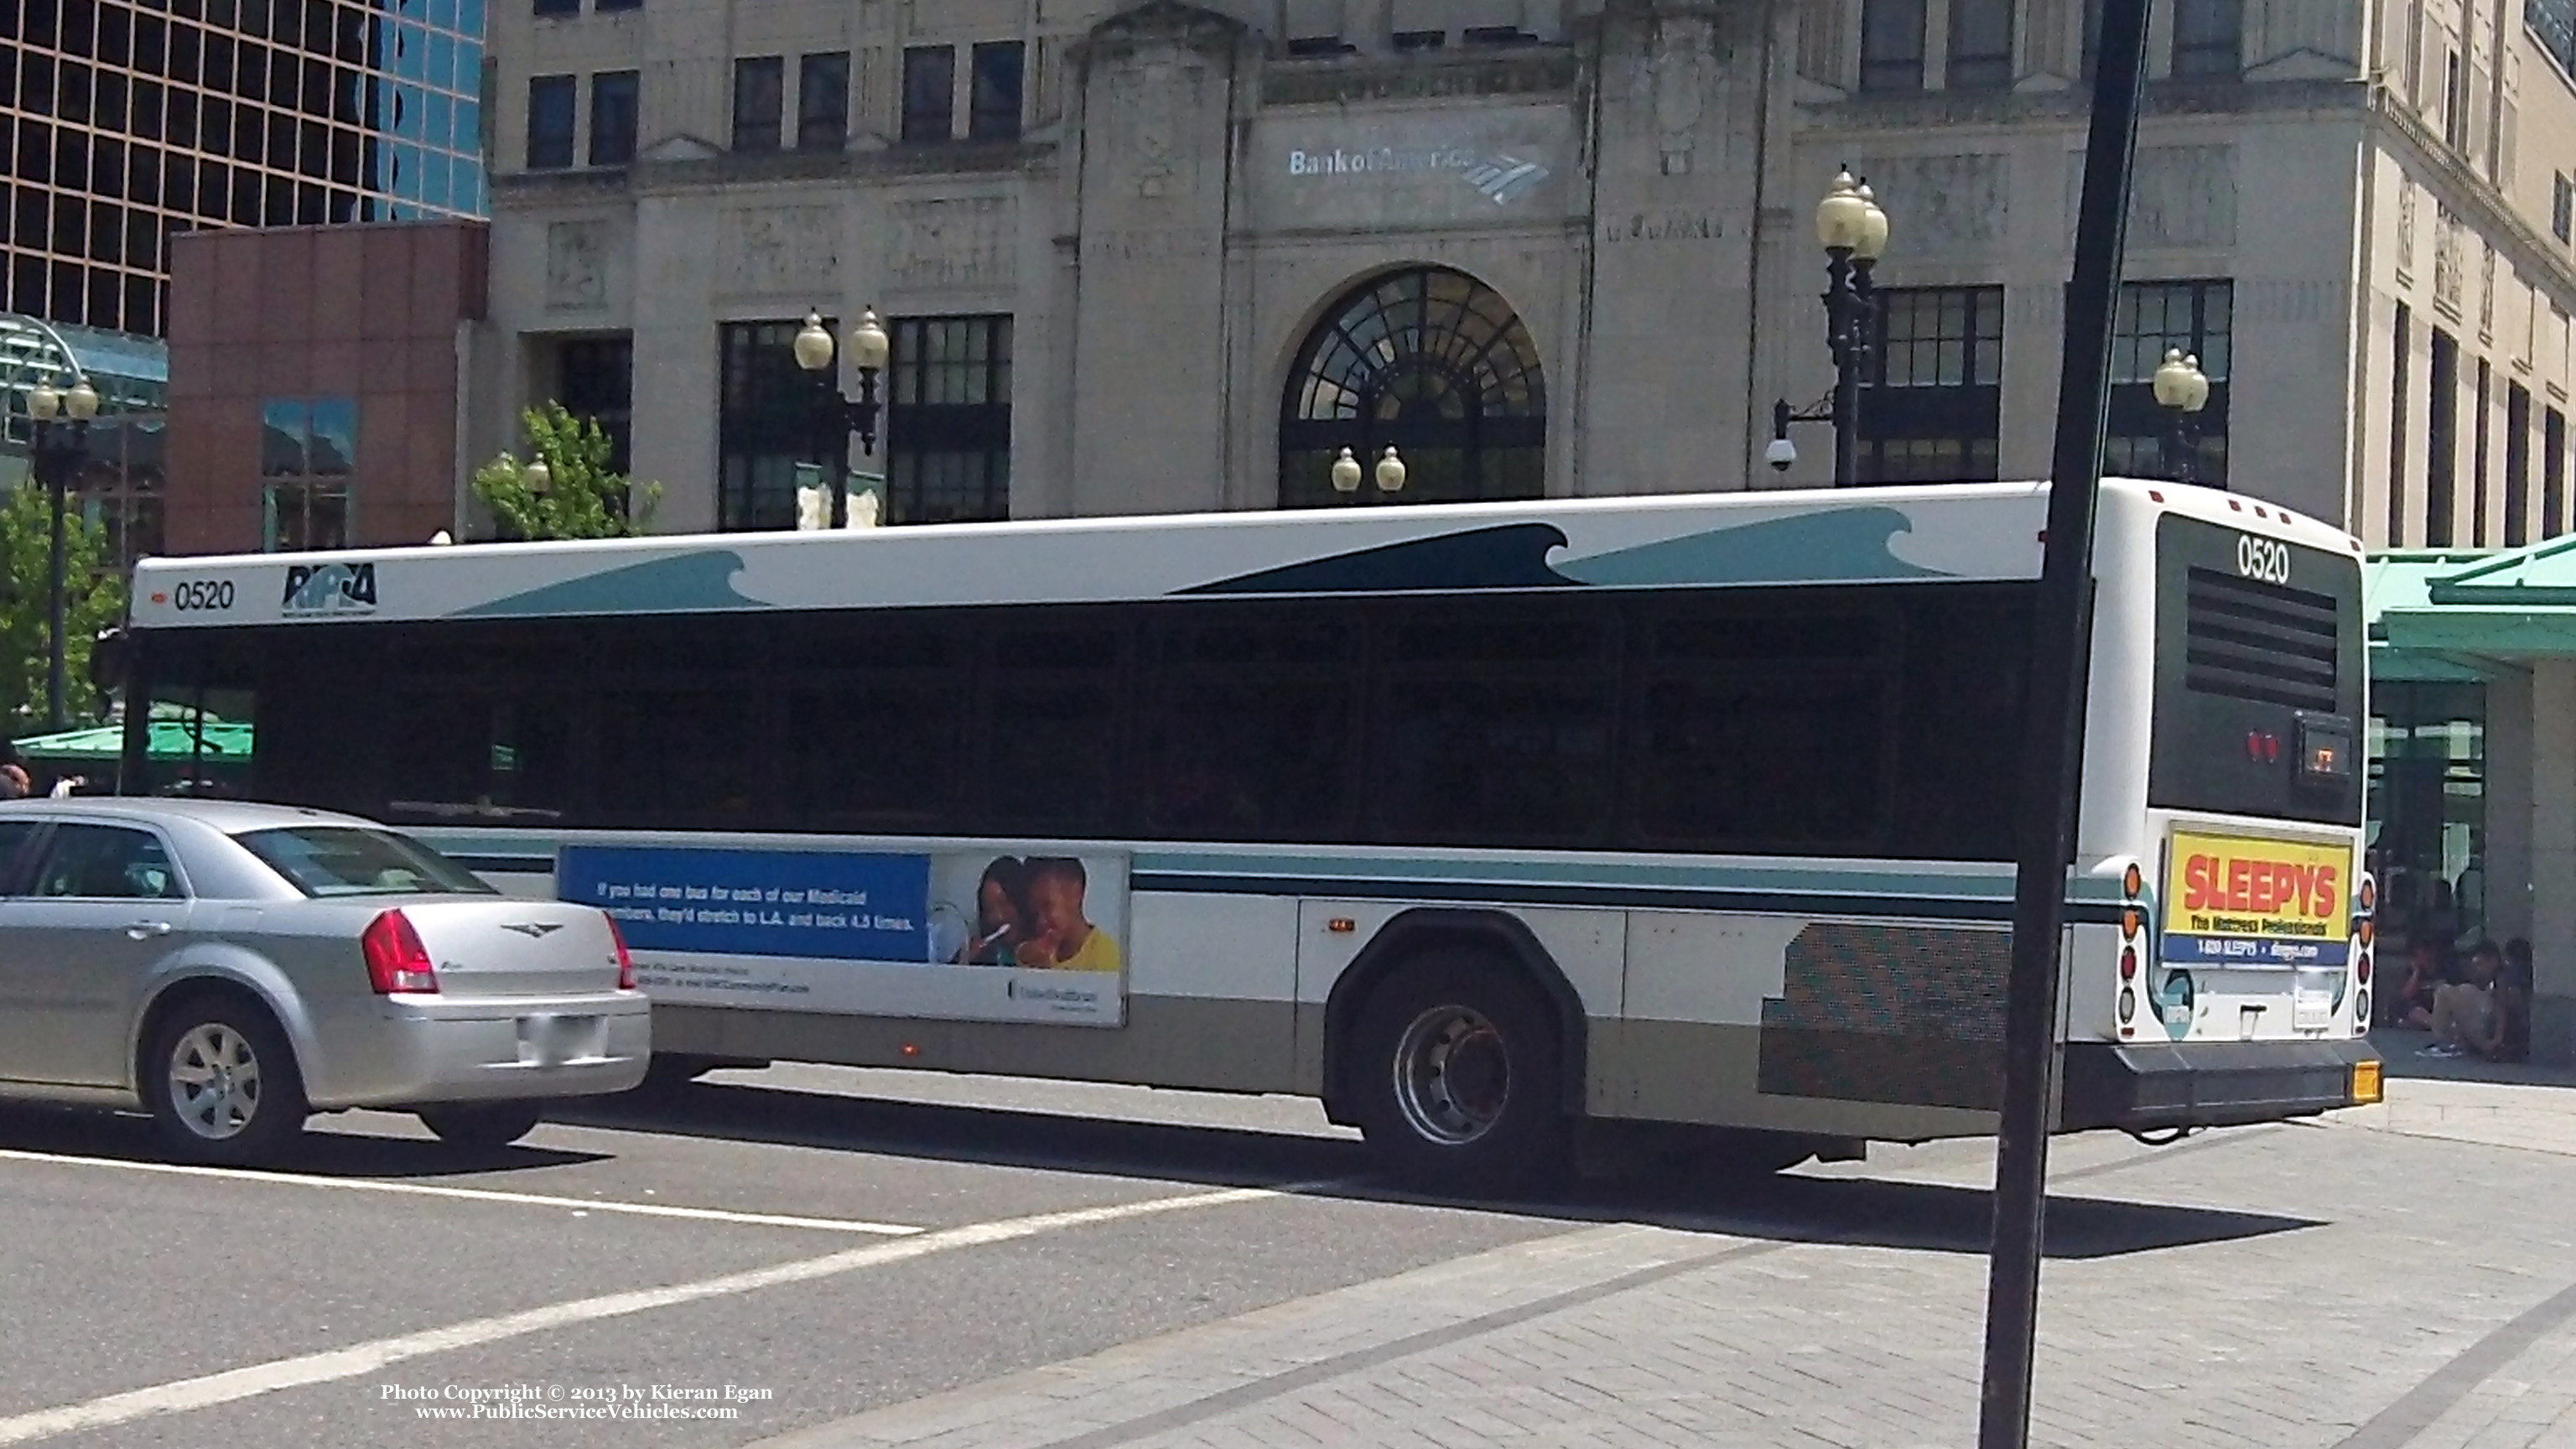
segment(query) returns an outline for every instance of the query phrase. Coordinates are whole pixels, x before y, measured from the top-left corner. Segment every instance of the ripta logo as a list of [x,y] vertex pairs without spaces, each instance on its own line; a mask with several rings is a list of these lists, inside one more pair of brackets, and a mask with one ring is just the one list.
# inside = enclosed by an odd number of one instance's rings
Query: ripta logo
[[375,569],[373,563],[330,563],[318,565],[295,565],[288,568],[281,604],[283,612],[290,614],[366,612],[375,608],[378,602]]

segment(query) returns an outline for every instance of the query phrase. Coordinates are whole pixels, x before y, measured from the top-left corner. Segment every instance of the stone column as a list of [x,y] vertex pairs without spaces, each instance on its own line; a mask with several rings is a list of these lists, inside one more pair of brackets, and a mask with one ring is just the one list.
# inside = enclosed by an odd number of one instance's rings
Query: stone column
[[1224,269],[1229,118],[1244,34],[1234,23],[1201,12],[1149,9],[1106,23],[1086,41],[1083,58],[1081,217],[1075,303],[1073,512],[1088,514],[1168,512],[1219,507],[1225,467],[1225,394],[1211,383],[1226,376]]
[[[1754,217],[1765,127],[1763,71],[1777,60],[1784,93],[1792,58],[1761,9],[1693,11],[1676,4],[1660,12],[1607,15],[1600,25],[1598,153],[1581,486],[1585,493],[1632,493],[1728,486],[1744,457],[1754,377]],[[1796,205],[1810,208],[1832,173],[1794,179]],[[1800,444],[1830,451],[1820,434]]]
[[2532,672],[2529,695],[2530,784],[2529,935],[2534,947],[2535,973],[2532,1012],[2532,1060],[2553,1066],[2576,1065],[2576,659],[2538,661]]
[[2530,933],[2532,917],[2532,851],[2540,792],[2536,748],[2534,675],[2516,669],[2492,679],[2487,688],[2485,831],[2479,864],[2483,873],[2483,935],[2499,943]]

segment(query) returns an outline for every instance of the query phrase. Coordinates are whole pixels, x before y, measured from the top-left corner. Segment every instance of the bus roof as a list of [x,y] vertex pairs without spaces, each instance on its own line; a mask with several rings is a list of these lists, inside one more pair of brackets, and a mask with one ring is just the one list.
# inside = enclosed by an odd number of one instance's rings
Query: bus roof
[[[770,532],[147,559],[137,566],[131,619],[137,629],[885,607],[1140,600],[1181,596],[1274,596],[1567,587],[1675,587],[2036,578],[2047,485],[2025,482],[1657,495],[1472,504],[1056,519],[817,532]],[[2251,529],[2247,503],[2211,490],[2112,479],[2116,493],[2153,492],[2157,504]],[[2351,540],[2337,529],[2255,504],[2268,531],[2341,552]]]

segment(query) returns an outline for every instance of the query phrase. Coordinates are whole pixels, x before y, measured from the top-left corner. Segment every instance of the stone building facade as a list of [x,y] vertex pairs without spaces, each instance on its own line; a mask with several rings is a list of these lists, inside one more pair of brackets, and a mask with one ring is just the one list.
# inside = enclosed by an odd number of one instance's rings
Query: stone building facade
[[[659,0],[635,7],[496,11],[490,339],[505,376],[468,431],[476,457],[514,442],[516,406],[551,396],[600,417],[666,492],[659,528],[785,526],[796,465],[838,445],[786,341],[809,308],[842,327],[872,305],[895,337],[883,458],[893,519],[1028,517],[1328,503],[1331,458],[1396,444],[1412,467],[1405,499],[1617,493],[1758,485],[1774,398],[1807,403],[1830,386],[1812,205],[1840,165],[1866,177],[1893,218],[1863,422],[1863,477],[2038,476],[2046,467],[2095,15],[2085,0],[1207,0]],[[2115,466],[2171,468],[2146,376],[2168,345],[2195,351],[2215,383],[2188,453],[2198,476],[2345,522],[2376,544],[2500,545],[2564,529],[2576,91],[2552,1],[2155,0],[2113,415]],[[591,164],[558,136],[567,92],[584,128],[602,75],[638,110],[632,159]],[[1831,446],[1816,436],[1785,481],[1824,482]]]

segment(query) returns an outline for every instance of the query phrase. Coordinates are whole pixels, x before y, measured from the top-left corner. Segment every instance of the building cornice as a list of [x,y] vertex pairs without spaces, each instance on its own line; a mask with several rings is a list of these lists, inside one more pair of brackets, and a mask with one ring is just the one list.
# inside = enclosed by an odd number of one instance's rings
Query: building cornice
[[1337,105],[1519,95],[1565,95],[1577,89],[1581,63],[1574,49],[1560,45],[1522,49],[1419,56],[1354,55],[1316,60],[1266,60],[1258,70],[1258,102],[1264,106]]
[[[1814,129],[1853,133],[2055,123],[2079,128],[2090,119],[2090,88],[2075,86],[2045,91],[1934,91],[1856,95],[1838,99],[1797,103],[1803,119]],[[2145,89],[2140,114],[2152,118],[2349,112],[2368,106],[2366,83],[2356,78],[2331,80],[2150,82]]]
[[752,185],[807,182],[856,183],[937,177],[986,178],[1045,171],[1059,150],[1050,142],[1019,141],[895,147],[851,152],[782,151],[637,161],[629,167],[497,174],[489,180],[494,201],[552,203]]
[[2559,309],[2576,313],[2576,262],[2507,203],[2497,189],[2482,178],[2409,107],[2399,103],[2385,84],[2370,86],[2367,111],[2372,137],[2397,154],[2406,172],[2426,186],[2445,209],[2463,218],[2483,239],[2497,246],[2524,279],[2543,286]]

